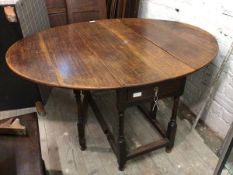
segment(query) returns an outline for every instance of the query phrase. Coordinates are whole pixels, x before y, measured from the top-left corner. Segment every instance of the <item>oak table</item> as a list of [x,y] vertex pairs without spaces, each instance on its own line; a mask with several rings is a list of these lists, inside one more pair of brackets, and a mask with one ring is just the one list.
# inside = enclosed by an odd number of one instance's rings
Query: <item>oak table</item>
[[[147,152],[155,150],[165,146],[168,153],[174,145],[177,124],[176,121],[177,110],[180,97],[184,91],[186,76],[196,71],[205,66],[215,58],[218,51],[218,45],[215,38],[209,33],[191,25],[170,21],[143,19],[114,19],[112,20],[103,20],[86,22],[68,25],[47,30],[26,38],[16,43],[8,50],[6,58],[7,63],[10,69],[18,75],[34,82],[52,86],[74,89],[75,94],[78,107],[78,124],[79,142],[82,150],[86,150],[85,131],[85,121],[88,103],[90,104],[118,160],[120,170],[122,171],[127,160]],[[156,128],[161,135],[162,139],[140,147],[130,151],[127,150],[124,132],[124,112],[126,108],[133,105],[137,105],[151,124]],[[116,103],[119,115],[117,126],[118,128],[118,138],[114,138],[113,134],[109,128],[92,96],[92,92],[102,90],[111,90],[116,90]],[[174,97],[174,102],[171,119],[165,132],[156,119],[157,104],[157,100],[166,97]],[[148,110],[143,106],[144,102],[151,102],[151,111]]]

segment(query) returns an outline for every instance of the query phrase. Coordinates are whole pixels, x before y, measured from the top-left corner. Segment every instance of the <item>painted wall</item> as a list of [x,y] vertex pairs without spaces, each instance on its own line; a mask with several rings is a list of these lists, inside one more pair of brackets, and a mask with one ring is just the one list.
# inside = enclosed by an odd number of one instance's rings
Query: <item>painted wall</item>
[[[188,77],[188,79],[183,99],[184,103],[189,106],[192,111],[197,115],[203,105],[206,101],[206,94],[208,93],[210,85],[214,85],[214,92],[210,99],[210,102],[202,118],[210,128],[217,132],[219,136],[224,137],[228,130],[233,119],[233,53],[230,54],[230,50],[233,44],[233,0],[141,0],[141,3],[139,13],[139,17],[146,18],[161,19],[178,21],[188,23],[199,27],[209,32],[217,38],[220,50],[216,59],[207,67]],[[229,60],[224,68],[220,78],[216,82],[216,75],[220,68],[224,59],[228,56]]]
[[11,4],[15,4],[20,0],[0,0],[0,5],[7,5]]

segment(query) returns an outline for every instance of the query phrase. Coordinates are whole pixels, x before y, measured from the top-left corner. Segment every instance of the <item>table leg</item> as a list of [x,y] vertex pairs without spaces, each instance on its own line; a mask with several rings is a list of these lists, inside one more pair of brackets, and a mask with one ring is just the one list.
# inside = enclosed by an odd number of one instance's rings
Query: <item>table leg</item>
[[158,111],[157,105],[154,105],[154,100],[151,104],[151,110],[150,108],[151,112],[150,111],[151,118],[152,120],[156,120],[157,114],[157,109]]
[[177,116],[178,107],[179,103],[179,95],[178,97],[174,97],[174,102],[173,106],[171,119],[169,123],[168,122],[167,135],[166,133],[168,140],[169,138],[169,143],[167,147],[166,148],[166,152],[170,153],[174,145],[176,132],[177,126],[176,120]]
[[83,121],[85,126],[86,122],[87,124],[88,114],[88,95],[91,95],[89,93],[91,92],[88,91],[84,91],[86,92],[83,92],[84,97],[83,100],[83,108],[82,106],[83,111],[84,121]]
[[123,171],[125,163],[126,163],[126,143],[124,133],[124,111],[119,111],[119,116],[118,131],[119,129],[118,138],[118,142],[117,140],[118,146],[118,155],[119,153],[118,158],[119,170]]
[[82,91],[78,90],[75,90],[74,92],[77,104],[78,112],[78,125],[77,123],[78,131],[79,142],[81,149],[81,150],[85,150],[86,148],[85,130],[85,122],[87,114],[87,112],[88,102],[86,93],[84,93],[84,97],[82,101],[81,93],[82,95]]
[[123,88],[123,90],[118,90],[117,93],[117,106],[119,118],[118,119],[118,137],[117,141],[118,153],[118,158],[119,170],[122,171],[124,170],[124,168],[127,158],[126,146],[126,142],[124,132],[124,112],[126,107],[125,104],[125,99],[127,96],[126,97],[126,92]]

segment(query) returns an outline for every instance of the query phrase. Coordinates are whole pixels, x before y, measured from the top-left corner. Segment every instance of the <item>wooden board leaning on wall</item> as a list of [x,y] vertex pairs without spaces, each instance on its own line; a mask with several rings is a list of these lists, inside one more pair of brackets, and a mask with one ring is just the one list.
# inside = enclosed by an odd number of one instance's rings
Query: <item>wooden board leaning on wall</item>
[[[85,21],[98,19],[109,18],[124,18],[137,17],[139,6],[139,0],[99,0],[95,1],[85,0],[87,1],[81,0],[46,0],[46,1],[50,23],[52,27],[64,25],[70,23]],[[93,14],[93,9],[96,13],[96,11],[102,11],[104,10],[105,15],[102,14],[104,13]],[[81,9],[82,13],[77,13],[81,11],[78,9]],[[105,6],[104,8],[103,9],[103,4]],[[73,8],[75,7],[80,7],[78,8]],[[106,7],[105,5],[105,1],[106,3]],[[95,4],[100,4],[98,5]]]

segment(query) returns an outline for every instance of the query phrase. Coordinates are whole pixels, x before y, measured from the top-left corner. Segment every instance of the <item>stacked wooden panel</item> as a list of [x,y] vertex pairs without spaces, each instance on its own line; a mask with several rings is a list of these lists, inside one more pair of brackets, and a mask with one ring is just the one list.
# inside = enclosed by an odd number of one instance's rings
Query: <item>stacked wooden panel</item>
[[50,23],[52,27],[57,26],[65,25],[66,24],[79,22],[95,20],[99,19],[110,18],[137,17],[138,10],[139,4],[139,0],[47,0],[47,5],[50,22]]

